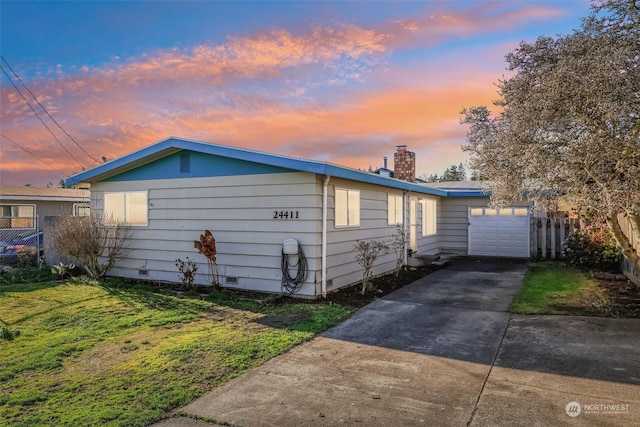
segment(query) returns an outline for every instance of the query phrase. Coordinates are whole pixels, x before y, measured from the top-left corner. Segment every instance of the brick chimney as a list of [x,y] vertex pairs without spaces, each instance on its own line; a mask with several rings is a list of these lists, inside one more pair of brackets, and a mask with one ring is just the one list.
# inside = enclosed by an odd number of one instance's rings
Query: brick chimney
[[408,151],[406,145],[399,145],[395,147],[397,150],[394,154],[394,177],[397,179],[404,180],[410,182],[415,182],[415,153]]

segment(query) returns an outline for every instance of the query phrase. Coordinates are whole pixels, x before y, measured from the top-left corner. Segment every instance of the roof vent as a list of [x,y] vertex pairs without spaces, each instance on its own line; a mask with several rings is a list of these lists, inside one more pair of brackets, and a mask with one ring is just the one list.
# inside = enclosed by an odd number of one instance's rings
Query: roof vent
[[190,173],[190,153],[181,153],[180,156],[180,173]]

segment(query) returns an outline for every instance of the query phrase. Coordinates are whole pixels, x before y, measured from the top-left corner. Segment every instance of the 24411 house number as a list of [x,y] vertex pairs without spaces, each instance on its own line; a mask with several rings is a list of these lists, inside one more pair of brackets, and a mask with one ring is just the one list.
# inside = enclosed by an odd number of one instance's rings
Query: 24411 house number
[[284,211],[280,210],[282,211],[274,211],[273,214],[273,219],[298,219],[299,217],[299,211]]

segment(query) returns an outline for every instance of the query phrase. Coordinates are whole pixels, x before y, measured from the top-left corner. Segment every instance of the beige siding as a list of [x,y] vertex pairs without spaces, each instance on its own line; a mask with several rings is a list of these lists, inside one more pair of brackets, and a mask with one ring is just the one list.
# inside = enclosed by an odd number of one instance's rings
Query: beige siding
[[[322,189],[323,177],[308,173],[284,173],[280,174],[97,183],[92,186],[92,208],[98,214],[102,213],[104,192],[135,191],[148,191],[148,226],[133,227],[134,236],[132,249],[127,259],[118,263],[110,273],[115,276],[158,281],[180,282],[175,260],[189,258],[197,263],[199,268],[197,283],[207,284],[207,260],[194,249],[193,243],[205,229],[211,230],[216,238],[218,251],[218,263],[223,275],[238,278],[237,288],[279,292],[282,274],[280,268],[282,241],[287,238],[294,238],[299,241],[308,260],[309,275],[299,295],[316,295],[320,293],[321,271]],[[396,234],[396,225],[388,225],[387,198],[389,193],[403,196],[402,191],[332,177],[328,185],[327,291],[360,282],[363,269],[357,264],[354,246],[357,240],[389,241]],[[360,225],[355,227],[334,227],[334,196],[336,187],[360,191]],[[418,252],[426,254],[438,253],[441,243],[441,230],[439,222],[436,235],[422,237],[422,205],[418,202],[417,223]],[[377,275],[392,271],[396,264],[396,254],[390,250],[381,252],[372,272]],[[274,213],[281,211],[298,212],[298,219],[273,219]],[[140,268],[149,271],[147,276],[138,275]],[[434,196],[440,213],[442,200]],[[420,194],[404,194],[420,198],[431,197]]]
[[[327,276],[328,281],[327,290],[329,291],[362,281],[362,269],[356,261],[357,251],[353,248],[357,240],[366,240],[387,241],[392,238],[396,230],[395,225],[388,225],[387,200],[388,192],[402,196],[402,191],[388,189],[383,187],[345,180],[332,178],[329,183],[328,192],[328,202],[327,263],[328,267]],[[336,187],[360,191],[360,225],[356,227],[335,227],[334,218],[334,191]],[[395,268],[395,255],[392,251],[387,252],[383,251],[379,256],[373,268],[373,274],[378,275],[391,271]]]
[[[418,247],[417,251],[419,255],[434,255],[440,253],[440,239],[441,231],[436,223],[436,234],[424,236],[423,223],[423,215],[425,215],[423,203],[418,203],[418,238],[417,243]],[[435,196],[430,196],[420,195],[422,199],[436,200],[436,221],[438,221],[440,217],[442,198]]]
[[489,197],[452,197],[450,198],[443,198],[440,205],[440,211],[439,220],[437,225],[440,237],[440,252],[466,255],[468,247],[468,211],[469,207],[482,207],[487,205],[489,201]]
[[[304,295],[315,295],[320,268],[321,187],[313,174],[302,173],[277,174],[222,177],[96,183],[92,188],[93,205],[99,214],[103,210],[103,192],[148,190],[148,226],[132,227],[134,234],[131,251],[126,259],[118,263],[110,273],[115,276],[161,281],[180,282],[175,260],[188,258],[196,262],[199,268],[197,283],[207,284],[207,260],[194,249],[193,243],[205,229],[211,230],[217,240],[218,264],[224,276],[237,277],[237,288],[279,292],[282,275],[280,267],[282,243],[285,238],[294,238],[299,241],[308,260],[309,275],[299,294]],[[275,211],[298,211],[298,219],[273,219]],[[147,276],[138,275],[140,267],[149,271]]]

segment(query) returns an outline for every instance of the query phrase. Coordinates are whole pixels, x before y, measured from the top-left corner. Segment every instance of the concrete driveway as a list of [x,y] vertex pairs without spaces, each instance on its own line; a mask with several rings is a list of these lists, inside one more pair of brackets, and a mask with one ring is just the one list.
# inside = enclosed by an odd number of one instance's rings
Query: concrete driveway
[[547,426],[551,425],[640,426],[640,320],[552,316],[515,316],[506,311],[521,287],[526,265],[520,261],[462,258],[454,260],[450,266],[429,275],[363,308],[350,319],[308,342],[215,390],[182,409],[184,413],[195,418],[177,417],[163,421],[158,426],[208,426],[214,420],[241,426],[331,426],[335,425],[396,426],[431,425],[446,426]]

